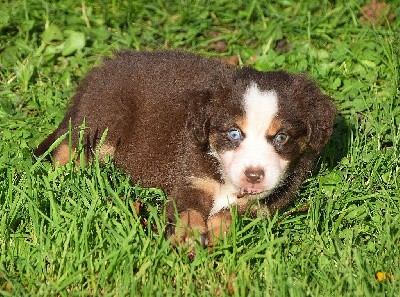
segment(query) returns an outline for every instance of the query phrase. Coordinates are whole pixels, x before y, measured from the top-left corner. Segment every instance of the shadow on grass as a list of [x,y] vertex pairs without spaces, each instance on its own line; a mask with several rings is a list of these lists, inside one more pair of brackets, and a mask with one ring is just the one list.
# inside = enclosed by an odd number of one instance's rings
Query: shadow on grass
[[351,142],[351,136],[354,132],[354,126],[348,123],[346,119],[339,114],[335,120],[334,129],[331,137],[321,155],[316,167],[316,172],[318,172],[320,168],[322,163],[326,163],[328,168],[328,169],[332,169],[347,155],[349,150],[349,146]]

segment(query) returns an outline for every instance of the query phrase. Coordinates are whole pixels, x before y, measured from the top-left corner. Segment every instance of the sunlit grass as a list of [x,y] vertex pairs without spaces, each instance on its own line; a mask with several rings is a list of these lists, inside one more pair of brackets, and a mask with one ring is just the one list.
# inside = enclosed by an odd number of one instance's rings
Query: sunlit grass
[[[212,295],[263,296],[397,296],[400,290],[400,234],[399,93],[399,17],[389,26],[370,27],[360,23],[359,16],[364,2],[350,0],[345,3],[322,1],[122,1],[25,1],[2,1],[0,14],[0,294],[14,296],[69,296],[74,295],[139,296],[208,296]],[[192,261],[184,249],[174,249],[163,235],[166,227],[163,205],[167,198],[158,189],[143,189],[133,183],[110,162],[101,165],[97,160],[87,166],[70,164],[60,167],[34,157],[32,150],[60,121],[75,87],[86,72],[114,50],[126,48],[141,50],[170,49],[187,50],[218,58],[238,57],[239,64],[252,66],[260,70],[284,69],[295,72],[308,72],[334,100],[341,112],[336,122],[334,134],[318,163],[314,176],[305,182],[293,206],[287,211],[266,220],[235,217],[230,236],[212,250],[200,249]],[[400,1],[391,1],[394,13],[400,16]],[[138,216],[136,200],[143,202],[143,211]],[[225,44],[223,51],[215,45],[218,40]]]

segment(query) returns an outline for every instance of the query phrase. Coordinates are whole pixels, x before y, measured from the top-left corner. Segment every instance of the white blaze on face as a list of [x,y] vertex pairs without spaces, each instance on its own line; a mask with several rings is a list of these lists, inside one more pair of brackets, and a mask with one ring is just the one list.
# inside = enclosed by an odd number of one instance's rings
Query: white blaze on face
[[[278,111],[278,98],[275,91],[261,91],[256,84],[252,82],[246,90],[243,97],[244,102],[245,116],[244,124],[241,128],[244,136],[242,141],[236,149],[224,152],[218,155],[222,165],[226,182],[236,188],[238,192],[252,193],[264,197],[270,193],[278,186],[284,177],[289,161],[282,159],[275,150],[272,144],[267,141],[268,131]],[[215,198],[213,212],[215,213],[219,210],[235,202],[236,199],[227,198],[233,194],[227,192],[227,197],[224,199],[224,193],[221,193]],[[246,170],[253,170],[256,169],[263,174],[259,181],[252,183],[246,175]]]

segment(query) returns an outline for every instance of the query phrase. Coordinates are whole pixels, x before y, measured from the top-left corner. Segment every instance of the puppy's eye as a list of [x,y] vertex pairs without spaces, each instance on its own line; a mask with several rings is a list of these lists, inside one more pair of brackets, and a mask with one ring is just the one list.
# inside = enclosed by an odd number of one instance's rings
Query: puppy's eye
[[274,143],[279,145],[283,145],[284,144],[288,141],[289,137],[286,133],[281,132],[277,134],[276,134],[273,140]]
[[230,130],[229,129],[228,135],[231,140],[235,140],[236,141],[241,139],[242,137],[242,133],[239,129],[235,128],[234,128]]

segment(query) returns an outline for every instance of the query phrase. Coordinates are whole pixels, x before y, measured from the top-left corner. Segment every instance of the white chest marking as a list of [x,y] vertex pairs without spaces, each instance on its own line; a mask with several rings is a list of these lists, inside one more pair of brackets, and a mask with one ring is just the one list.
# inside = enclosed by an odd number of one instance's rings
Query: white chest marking
[[214,201],[213,206],[209,214],[210,217],[215,214],[219,212],[220,210],[228,208],[231,204],[236,204],[238,199],[237,197],[238,193],[238,189],[232,185],[230,184],[224,184],[219,186],[214,195]]

